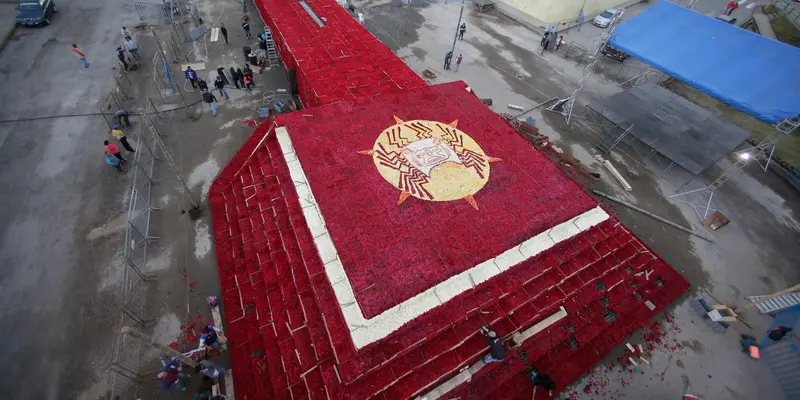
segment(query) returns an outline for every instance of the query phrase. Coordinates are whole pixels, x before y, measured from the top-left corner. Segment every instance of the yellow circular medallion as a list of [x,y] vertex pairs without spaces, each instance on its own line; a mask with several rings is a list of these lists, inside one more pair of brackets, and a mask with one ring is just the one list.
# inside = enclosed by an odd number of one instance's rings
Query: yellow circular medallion
[[396,117],[397,123],[381,132],[372,149],[359,153],[371,156],[379,172],[384,179],[401,191],[398,206],[410,196],[429,201],[441,201],[466,200],[476,209],[478,208],[473,196],[488,182],[491,162],[501,161],[499,159],[487,156],[475,140],[457,128],[457,121],[448,124],[434,121],[424,120],[403,121]]

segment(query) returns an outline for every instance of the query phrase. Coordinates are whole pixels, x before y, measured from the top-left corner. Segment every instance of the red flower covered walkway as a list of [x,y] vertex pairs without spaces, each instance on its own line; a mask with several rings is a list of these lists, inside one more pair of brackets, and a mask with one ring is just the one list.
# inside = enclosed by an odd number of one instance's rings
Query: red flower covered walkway
[[363,399],[370,398],[401,399],[426,394],[480,359],[488,350],[479,333],[484,325],[508,340],[553,315],[564,316],[512,348],[505,362],[485,365],[454,386],[447,397],[530,399],[533,386],[523,371],[530,364],[554,378],[560,391],[687,289],[688,283],[505,122],[470,93],[463,81],[429,87],[332,0],[306,1],[326,26],[321,26],[294,0],[263,0],[258,3],[263,17],[274,33],[285,64],[297,68],[302,102],[309,108],[262,123],[212,185],[210,198],[224,310],[237,399]]

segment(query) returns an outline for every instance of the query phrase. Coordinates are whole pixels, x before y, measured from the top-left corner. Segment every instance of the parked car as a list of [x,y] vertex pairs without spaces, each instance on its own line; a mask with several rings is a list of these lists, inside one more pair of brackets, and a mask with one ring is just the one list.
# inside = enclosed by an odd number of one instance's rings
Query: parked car
[[16,12],[16,20],[18,24],[29,26],[50,25],[52,15],[58,12],[58,10],[53,0],[19,0]]
[[613,47],[606,44],[600,52],[607,57],[617,61],[622,62],[627,59],[629,55]]
[[613,9],[608,9],[593,18],[592,23],[596,26],[601,28],[605,28],[609,26],[615,16],[619,13],[619,9],[615,9],[611,8]]

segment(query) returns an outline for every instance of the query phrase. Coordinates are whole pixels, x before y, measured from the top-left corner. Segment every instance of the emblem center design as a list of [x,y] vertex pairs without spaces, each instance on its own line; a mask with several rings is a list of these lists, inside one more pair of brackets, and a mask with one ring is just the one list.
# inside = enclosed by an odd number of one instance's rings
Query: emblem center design
[[397,123],[386,129],[378,136],[372,149],[358,152],[372,157],[378,171],[385,180],[401,191],[398,206],[411,196],[428,201],[442,201],[465,200],[477,210],[478,206],[473,196],[489,181],[490,163],[501,161],[497,158],[487,156],[475,140],[457,128],[457,120],[448,124],[434,121],[424,120],[404,121],[395,116]]

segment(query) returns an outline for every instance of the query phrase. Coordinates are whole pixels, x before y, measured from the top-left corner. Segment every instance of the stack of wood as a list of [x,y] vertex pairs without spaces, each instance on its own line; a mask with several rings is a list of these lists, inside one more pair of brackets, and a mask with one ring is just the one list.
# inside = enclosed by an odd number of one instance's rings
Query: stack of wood
[[549,137],[540,133],[538,128],[523,121],[516,119],[506,114],[501,114],[509,123],[515,129],[534,143],[534,145],[545,150],[553,150],[548,152],[555,156],[560,164],[573,168],[576,174],[583,177],[591,182],[598,180],[600,175],[591,171],[576,158],[566,153],[561,149],[551,145]]
[[549,137],[541,134],[536,126],[531,125],[523,121],[516,119],[505,113],[499,114],[504,117],[512,127],[525,136],[530,140],[532,139],[536,146],[544,148],[549,144]]

